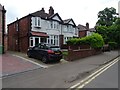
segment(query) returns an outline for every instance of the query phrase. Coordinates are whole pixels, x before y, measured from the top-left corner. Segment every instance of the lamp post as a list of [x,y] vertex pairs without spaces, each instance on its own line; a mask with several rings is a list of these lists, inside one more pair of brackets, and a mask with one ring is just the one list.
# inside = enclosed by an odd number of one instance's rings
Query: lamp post
[[4,45],[5,47],[4,42],[5,30],[5,17],[6,9],[5,11],[4,7],[3,5],[2,14],[2,54],[6,53],[4,51]]

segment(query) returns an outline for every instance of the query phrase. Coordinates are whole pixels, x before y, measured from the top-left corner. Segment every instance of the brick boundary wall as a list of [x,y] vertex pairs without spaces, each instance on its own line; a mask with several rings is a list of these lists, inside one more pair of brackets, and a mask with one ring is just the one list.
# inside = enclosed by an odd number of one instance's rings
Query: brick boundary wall
[[68,58],[67,56],[66,60],[71,61],[75,60],[86,57],[99,54],[103,52],[99,49],[100,50],[90,49],[81,49],[79,50],[68,50]]

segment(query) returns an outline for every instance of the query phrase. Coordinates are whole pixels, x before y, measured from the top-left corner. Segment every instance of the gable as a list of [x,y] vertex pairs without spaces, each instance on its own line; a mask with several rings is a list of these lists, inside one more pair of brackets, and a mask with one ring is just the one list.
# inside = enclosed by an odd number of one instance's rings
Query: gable
[[76,26],[76,25],[73,20],[72,18],[68,23],[69,24]]
[[51,19],[56,20],[60,22],[62,22],[62,20],[58,13],[54,14],[51,18]]
[[68,23],[74,25],[74,22],[72,20]]

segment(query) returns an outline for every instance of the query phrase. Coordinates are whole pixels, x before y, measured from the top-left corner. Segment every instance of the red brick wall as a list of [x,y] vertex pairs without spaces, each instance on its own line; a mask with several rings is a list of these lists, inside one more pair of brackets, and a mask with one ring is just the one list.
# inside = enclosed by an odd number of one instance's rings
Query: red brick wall
[[80,50],[68,50],[68,53],[67,60],[71,61],[82,58],[86,57],[97,54],[101,53],[101,50],[87,49],[82,49]]
[[79,37],[85,37],[87,35],[87,31],[85,30],[83,31],[79,31]]
[[29,41],[28,37],[29,23],[29,17],[27,17],[25,18],[20,20],[19,22],[19,26],[20,34],[19,33],[20,37],[19,35],[20,40],[19,38],[20,42],[20,51],[22,52],[26,52],[29,46],[28,43],[29,42],[28,39]]
[[16,30],[15,23],[11,23],[13,24],[8,25],[8,50],[15,51],[16,51],[16,41],[15,40],[17,39],[17,35],[15,34],[17,34]]
[[[17,31],[16,30],[16,24],[17,22],[11,23],[13,24],[8,25],[8,50],[16,51],[25,52],[27,51],[29,45],[28,44],[29,42],[28,37],[28,33],[30,29],[30,19],[29,18],[31,17],[28,16],[26,17],[21,18],[23,19],[18,20],[18,21],[19,26],[18,24],[19,28],[18,26],[19,30],[18,28],[19,32]],[[18,40],[19,42],[19,44],[16,44],[16,40]],[[19,37],[19,40],[18,39]]]

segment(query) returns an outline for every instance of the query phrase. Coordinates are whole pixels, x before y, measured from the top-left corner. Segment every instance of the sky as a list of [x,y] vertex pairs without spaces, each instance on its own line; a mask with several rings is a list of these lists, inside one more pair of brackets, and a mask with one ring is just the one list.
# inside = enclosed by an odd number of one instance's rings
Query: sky
[[114,7],[118,13],[118,1],[120,0],[0,0],[0,4],[4,5],[5,9],[7,10],[6,15],[6,20],[7,24],[11,23],[17,19],[15,18],[21,18],[31,13],[35,12],[42,9],[43,7],[48,14],[49,7],[52,6],[54,8],[54,12],[57,13],[59,13],[60,16],[63,20],[66,19],[72,18],[76,24],[77,25],[79,24],[86,25],[86,22],[88,22],[90,27],[93,28],[95,25],[98,19],[97,16],[98,12],[106,8],[106,7],[111,8],[109,7]]

